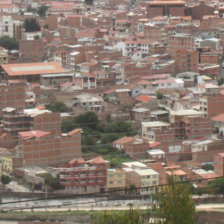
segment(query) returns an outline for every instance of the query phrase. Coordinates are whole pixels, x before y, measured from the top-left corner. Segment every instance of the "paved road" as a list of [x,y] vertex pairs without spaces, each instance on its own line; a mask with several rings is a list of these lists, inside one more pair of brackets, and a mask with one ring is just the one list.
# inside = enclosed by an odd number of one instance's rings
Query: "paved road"
[[[73,206],[69,206],[67,207],[63,207],[45,208],[37,208],[29,209],[31,208],[23,209],[23,211],[29,211],[27,212],[34,211],[47,211],[51,212],[60,211],[101,211],[109,210],[107,211],[116,210],[122,211],[125,210],[129,210],[130,207],[128,206],[101,206],[103,207],[97,206],[91,206],[83,207]],[[220,203],[222,204],[201,204],[196,206],[196,210],[199,211],[215,211],[224,212],[224,203]],[[133,207],[140,210],[145,210],[149,208],[149,206],[143,206],[138,205]]]
[[9,189],[10,189],[15,192],[31,192],[29,189],[24,186],[19,184],[15,181],[11,181],[7,186],[6,184],[6,188]]

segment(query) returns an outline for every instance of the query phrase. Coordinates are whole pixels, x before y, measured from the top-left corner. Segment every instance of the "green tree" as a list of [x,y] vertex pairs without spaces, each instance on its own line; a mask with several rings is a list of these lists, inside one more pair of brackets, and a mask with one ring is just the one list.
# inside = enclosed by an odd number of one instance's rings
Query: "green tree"
[[54,102],[56,103],[46,105],[46,107],[45,105],[46,109],[51,110],[53,112],[62,112],[60,113],[64,112],[68,112],[69,110],[69,109],[64,102],[58,101]]
[[169,184],[157,188],[154,197],[155,203],[152,207],[151,211],[151,215],[160,219],[157,223],[163,224],[196,224],[197,218],[194,201],[191,195],[191,188],[190,186],[180,182],[175,182],[173,178],[169,180]]
[[11,181],[10,177],[6,175],[2,175],[1,177],[1,181],[5,188],[5,185],[9,184]]
[[37,10],[36,9],[31,7],[31,5],[28,5],[27,10],[25,11],[35,13]]
[[162,100],[163,98],[163,93],[159,92],[157,92],[157,98],[158,100]]
[[39,15],[39,16],[44,17],[46,16],[46,12],[48,9],[49,8],[45,5],[41,5],[43,6],[38,7],[37,12]]
[[0,46],[1,46],[9,50],[17,50],[19,49],[19,45],[17,41],[15,41],[17,40],[8,36],[2,36],[0,39]]
[[85,0],[85,3],[88,5],[92,5],[94,0]]
[[29,19],[25,19],[24,23],[24,27],[26,32],[31,32],[40,31],[40,26],[36,19],[34,18],[27,18]]
[[209,170],[214,170],[214,167],[210,164],[206,164],[202,166],[202,170],[203,169],[208,171]]
[[218,194],[224,194],[224,178],[218,178],[209,182],[209,185],[213,193]]
[[92,129],[96,129],[99,123],[99,120],[97,115],[93,112],[86,112],[86,113],[78,115],[75,119],[76,125],[77,123],[80,127],[81,128],[87,128],[87,127]]
[[59,190],[64,189],[64,187],[60,182],[60,180],[57,176],[56,178],[54,177],[49,173],[44,173],[46,174],[39,175],[45,179],[45,184],[49,185],[53,190]]
[[34,38],[36,40],[40,39],[40,36],[39,35],[35,35]]
[[46,29],[50,28],[49,27],[49,25],[48,24],[44,24],[43,28]]

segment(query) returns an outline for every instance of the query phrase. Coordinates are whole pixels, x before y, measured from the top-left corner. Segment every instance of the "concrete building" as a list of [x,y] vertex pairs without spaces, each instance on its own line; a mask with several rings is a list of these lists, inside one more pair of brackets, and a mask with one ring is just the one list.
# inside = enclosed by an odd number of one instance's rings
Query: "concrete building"
[[[124,170],[116,168],[112,169],[107,169],[107,189],[108,191],[121,190],[125,188],[126,184],[125,179],[126,181],[126,174]],[[118,194],[121,194],[125,192],[120,191],[122,192],[118,192]]]
[[0,65],[3,64],[8,64],[8,56],[9,58],[8,50],[4,49],[6,48],[0,47]]
[[126,185],[128,189],[131,186],[129,185],[133,185],[137,188],[141,188],[136,190],[141,195],[149,195],[155,192],[155,185],[156,187],[159,183],[159,173],[149,168],[139,169],[123,168],[126,172]]
[[170,125],[169,123],[158,121],[153,121],[149,122],[144,122],[140,123],[142,124],[142,138],[149,141],[150,142],[154,142],[156,141],[155,136],[155,131],[157,130],[162,131],[166,131],[168,132]]

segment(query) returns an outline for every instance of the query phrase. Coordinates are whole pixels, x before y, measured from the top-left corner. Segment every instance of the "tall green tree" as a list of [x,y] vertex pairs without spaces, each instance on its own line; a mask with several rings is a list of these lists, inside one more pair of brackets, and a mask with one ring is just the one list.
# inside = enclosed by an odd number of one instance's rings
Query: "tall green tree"
[[224,178],[218,178],[209,182],[209,186],[212,192],[216,194],[224,194]]
[[37,12],[39,15],[39,16],[44,17],[46,16],[46,12],[48,9],[49,8],[45,5],[41,5],[43,6],[38,7]]
[[77,123],[80,127],[81,128],[87,128],[96,129],[98,124],[99,124],[99,120],[97,115],[93,112],[89,111],[91,112],[87,112],[83,114],[78,115],[75,119],[76,125]]
[[17,50],[19,49],[19,45],[17,41],[15,41],[17,40],[8,36],[2,36],[0,39],[0,46],[1,46],[7,49],[8,50]]
[[173,178],[170,180],[168,185],[161,186],[161,187],[156,189],[155,196],[154,194],[155,203],[152,207],[152,211],[151,211],[153,216],[158,218],[158,222],[156,223],[163,224],[196,224],[197,220],[195,205],[191,195],[191,186],[183,183],[178,182],[178,183],[173,180]]
[[27,18],[29,19],[25,19],[24,24],[24,28],[26,32],[31,32],[40,31],[40,26],[38,22],[35,18]]
[[52,111],[53,112],[62,112],[60,113],[64,112],[68,112],[69,110],[69,109],[64,102],[58,101],[54,102],[56,103],[46,105],[46,107],[47,109]]
[[10,177],[6,175],[2,175],[1,177],[1,181],[4,187],[5,187],[5,185],[9,184],[11,181]]

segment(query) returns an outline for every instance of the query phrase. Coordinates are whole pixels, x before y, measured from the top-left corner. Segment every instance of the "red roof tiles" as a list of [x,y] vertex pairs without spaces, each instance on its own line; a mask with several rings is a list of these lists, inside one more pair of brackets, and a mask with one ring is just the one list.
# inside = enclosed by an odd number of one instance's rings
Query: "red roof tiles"
[[134,98],[138,101],[144,102],[148,102],[153,99],[153,98],[146,95],[142,95],[144,94],[140,95]]

